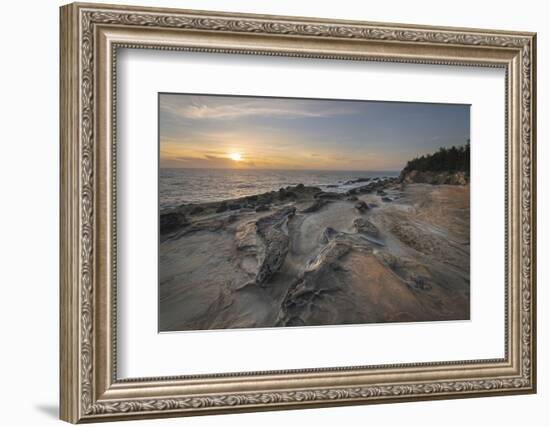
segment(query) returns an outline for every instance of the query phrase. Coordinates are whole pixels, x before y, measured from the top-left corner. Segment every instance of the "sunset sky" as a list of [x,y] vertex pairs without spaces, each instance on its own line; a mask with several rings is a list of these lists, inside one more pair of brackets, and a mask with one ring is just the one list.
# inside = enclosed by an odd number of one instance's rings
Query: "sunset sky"
[[443,146],[463,145],[470,136],[469,105],[297,99],[175,94],[160,94],[160,167],[165,168],[241,168],[274,169],[361,170],[401,170],[407,161],[419,155],[432,152]]

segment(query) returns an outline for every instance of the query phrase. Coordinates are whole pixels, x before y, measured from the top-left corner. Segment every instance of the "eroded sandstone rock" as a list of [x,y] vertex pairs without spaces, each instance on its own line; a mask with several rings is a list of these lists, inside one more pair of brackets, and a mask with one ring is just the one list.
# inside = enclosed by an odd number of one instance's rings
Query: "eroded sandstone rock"
[[260,218],[256,223],[257,232],[263,241],[265,246],[265,254],[256,277],[256,283],[261,286],[265,284],[279,269],[283,264],[288,252],[289,244],[289,240],[287,224],[288,219],[295,214],[296,208],[292,206],[283,208],[270,215]]

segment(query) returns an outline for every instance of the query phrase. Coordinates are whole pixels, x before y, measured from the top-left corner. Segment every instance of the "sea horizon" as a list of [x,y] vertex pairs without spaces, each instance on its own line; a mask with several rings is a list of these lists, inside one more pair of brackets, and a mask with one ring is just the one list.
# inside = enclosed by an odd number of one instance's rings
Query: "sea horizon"
[[399,175],[400,170],[336,170],[314,169],[264,169],[242,168],[159,168],[159,206],[161,210],[175,207],[182,204],[214,202],[259,194],[298,184],[309,186],[316,186],[324,190],[339,192],[344,192],[361,185],[361,182],[353,183],[348,182],[362,178],[392,177]]
[[294,168],[259,168],[247,167],[239,168],[231,167],[233,168],[212,167],[208,168],[202,167],[162,167],[162,166],[158,168],[161,170],[175,169],[173,170],[213,170],[236,171],[305,171],[305,172],[309,171],[320,172],[318,171],[329,172],[355,172],[360,173],[365,172],[375,172],[380,173],[384,172],[399,173],[403,168],[393,170],[391,169],[371,169],[367,170],[363,169],[318,169],[310,168],[312,169]]

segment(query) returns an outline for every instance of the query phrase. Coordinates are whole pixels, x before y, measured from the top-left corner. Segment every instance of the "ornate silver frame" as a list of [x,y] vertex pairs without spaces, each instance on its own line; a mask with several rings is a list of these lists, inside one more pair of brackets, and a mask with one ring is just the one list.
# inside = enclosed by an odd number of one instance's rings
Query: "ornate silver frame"
[[[60,350],[61,418],[71,423],[295,408],[529,393],[536,391],[535,288],[536,269],[535,100],[535,33],[449,28],[273,16],[235,14],[91,4],[73,4],[61,7],[61,38],[60,131],[61,139]],[[116,54],[120,47],[339,59],[501,67],[506,71],[506,189],[506,325],[504,359],[263,372],[168,378],[116,379],[116,219],[115,152]]]

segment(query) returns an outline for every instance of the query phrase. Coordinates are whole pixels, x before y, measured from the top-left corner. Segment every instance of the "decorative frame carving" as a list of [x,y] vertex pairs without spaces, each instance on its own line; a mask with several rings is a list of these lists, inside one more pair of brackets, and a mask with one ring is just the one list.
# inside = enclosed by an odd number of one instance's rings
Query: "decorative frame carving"
[[[61,384],[61,418],[70,422],[94,421],[338,405],[528,393],[536,391],[535,290],[536,247],[535,120],[535,33],[526,33],[283,17],[87,4],[73,4],[61,7],[61,48],[60,123],[61,147],[61,332],[60,380]],[[506,174],[506,326],[504,359],[338,368],[126,380],[116,379],[116,201],[114,140],[116,133],[116,51],[121,47],[360,60],[501,67],[506,69],[507,141]]]

